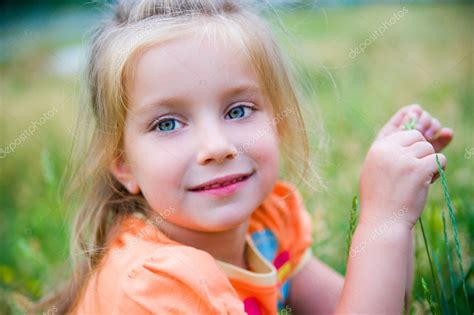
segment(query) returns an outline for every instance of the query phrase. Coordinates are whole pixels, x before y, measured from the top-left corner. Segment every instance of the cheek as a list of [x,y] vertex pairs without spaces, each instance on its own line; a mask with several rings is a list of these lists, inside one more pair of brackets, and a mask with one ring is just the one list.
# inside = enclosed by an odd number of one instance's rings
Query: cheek
[[178,194],[182,191],[182,179],[186,169],[184,163],[185,159],[183,149],[178,155],[172,147],[166,149],[162,146],[157,145],[151,141],[144,141],[138,140],[132,144],[127,152],[133,152],[130,158],[130,162],[134,175],[143,194],[152,209],[161,210],[176,206],[177,200],[183,197]]
[[273,166],[278,163],[278,155],[279,151],[277,138],[271,135],[267,135],[262,137],[256,141],[254,145],[249,149],[249,153],[258,161],[261,163],[269,163]]
[[250,142],[247,142],[247,146],[243,148],[250,157],[257,163],[258,171],[260,172],[261,180],[263,180],[262,184],[272,186],[272,182],[278,177],[279,165],[279,143],[275,128],[271,125],[271,121],[268,121],[264,128],[262,128],[253,135]]
[[277,136],[272,136],[262,140],[256,148],[257,152],[257,157],[261,163],[269,170],[266,171],[271,172],[278,173],[279,165],[279,145]]

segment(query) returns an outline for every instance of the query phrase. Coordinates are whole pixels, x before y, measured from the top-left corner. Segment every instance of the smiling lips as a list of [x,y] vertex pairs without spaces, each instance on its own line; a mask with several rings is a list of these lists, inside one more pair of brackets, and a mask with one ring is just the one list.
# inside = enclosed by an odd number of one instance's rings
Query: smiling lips
[[219,188],[226,187],[231,185],[245,180],[253,174],[254,173],[251,173],[247,174],[236,174],[222,177],[205,183],[194,187],[189,189],[189,191],[193,191],[195,192],[213,190]]

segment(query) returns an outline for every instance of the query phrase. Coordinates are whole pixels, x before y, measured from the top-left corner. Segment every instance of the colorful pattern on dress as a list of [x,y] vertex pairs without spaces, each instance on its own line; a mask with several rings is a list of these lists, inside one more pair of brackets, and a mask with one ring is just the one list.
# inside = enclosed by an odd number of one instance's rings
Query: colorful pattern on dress
[[263,315],[262,310],[261,312],[260,304],[256,298],[254,297],[250,297],[248,298],[247,298],[243,301],[244,305],[244,309],[247,314],[250,315]]
[[289,273],[291,271],[290,256],[288,251],[283,251],[278,254],[279,244],[277,239],[271,230],[267,229],[263,229],[263,230],[252,233],[251,237],[255,245],[260,253],[265,259],[273,264],[277,270],[278,278],[280,282],[280,294],[278,302],[278,309],[281,310],[285,308],[285,303],[288,297],[290,285],[290,280],[286,280],[285,282],[281,282]]

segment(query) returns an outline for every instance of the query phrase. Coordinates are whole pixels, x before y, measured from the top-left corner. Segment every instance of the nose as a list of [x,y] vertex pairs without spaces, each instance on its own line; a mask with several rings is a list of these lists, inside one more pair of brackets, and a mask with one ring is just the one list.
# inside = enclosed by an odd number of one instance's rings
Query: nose
[[221,130],[217,128],[208,128],[206,132],[202,132],[200,135],[201,138],[199,142],[199,146],[197,156],[197,164],[204,165],[214,161],[220,164],[221,163],[228,159],[230,160],[235,158],[237,156],[238,152],[236,148],[229,137]]

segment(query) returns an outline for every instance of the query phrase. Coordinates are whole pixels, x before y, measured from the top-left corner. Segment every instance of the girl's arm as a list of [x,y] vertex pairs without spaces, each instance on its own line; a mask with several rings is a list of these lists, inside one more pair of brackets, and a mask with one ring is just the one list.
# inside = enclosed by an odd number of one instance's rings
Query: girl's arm
[[410,246],[409,250],[407,271],[407,280],[406,285],[404,305],[405,305],[404,311],[405,313],[403,314],[409,314],[410,307],[411,303],[412,291],[414,275],[414,269],[415,247],[415,236],[414,229],[411,229],[411,233],[409,246]]
[[[358,313],[388,313],[401,314],[403,310],[405,293],[408,292],[407,307],[409,302],[413,276],[413,227],[424,209],[427,195],[430,185],[437,177],[436,154],[443,168],[447,162],[444,155],[435,153],[440,151],[451,141],[453,134],[449,128],[441,128],[440,123],[417,105],[411,105],[400,110],[381,131],[368,153],[359,181],[361,202],[360,220],[353,237],[349,257],[346,277],[339,301],[335,307],[335,298],[338,294],[338,280],[334,279],[327,267],[313,261],[302,269],[300,273],[295,276],[290,293],[290,304],[295,314],[308,312],[312,314],[329,313],[336,309],[337,314]],[[423,134],[417,130],[400,131],[400,126],[413,116],[419,118],[418,123]]]
[[299,272],[291,279],[291,283],[288,303],[291,309],[292,314],[329,314],[333,313],[339,300],[344,281],[343,277],[335,271],[314,257],[312,257]]
[[411,286],[413,249],[412,244],[413,239],[412,230],[424,208],[428,191],[437,173],[436,157],[438,156],[443,169],[447,163],[443,154],[436,154],[434,148],[418,130],[407,130],[405,131],[396,131],[375,141],[368,153],[360,178],[361,217],[352,242],[346,278],[340,302],[337,308],[337,313],[388,313],[401,314],[404,310],[405,294]]
[[[360,219],[353,238],[349,258],[346,279],[341,298],[337,311],[341,313],[353,312],[360,313],[390,313],[399,314],[403,313],[404,298],[407,287],[411,285],[408,281],[411,277],[408,263],[412,256],[412,229],[424,208],[429,188],[437,171],[436,155],[433,147],[417,129],[396,132],[384,138],[375,141],[368,153],[359,179],[361,206]],[[438,154],[442,165],[446,166],[446,159],[442,154]]]
[[386,226],[382,234],[377,233],[383,229],[380,225],[369,222],[359,224],[354,234],[347,269],[346,277],[340,302],[337,308],[337,313],[343,314],[354,313],[395,314],[402,314],[405,290],[407,285],[407,257],[409,257],[411,237],[409,229],[399,225]]
[[[368,244],[364,240],[364,234],[370,239],[374,229],[366,228],[364,233],[364,225],[359,225],[354,236],[350,260],[346,280],[345,296],[357,295],[357,291],[363,297],[370,288],[369,283],[370,279],[381,286],[380,293],[393,290],[403,292],[403,283],[399,283],[400,288],[387,288],[387,282],[379,283],[386,273],[394,276],[393,280],[396,284],[400,275],[406,274],[405,291],[405,310],[409,310],[413,277],[413,257],[414,233],[412,229],[406,239],[406,254],[398,238],[403,239],[403,233],[398,234],[395,230],[385,233],[383,238],[378,239],[367,249]],[[337,312],[344,313],[356,312],[341,296],[345,278],[313,256],[310,261],[293,278],[291,284],[288,303],[293,314],[333,314],[340,300],[340,307]],[[368,306],[378,302],[382,305],[382,300],[375,296],[368,296],[376,300],[368,302]],[[405,264],[400,259],[400,265],[394,262],[401,257],[409,257]],[[359,269],[356,274],[352,273],[349,277],[349,269]],[[387,246],[391,249],[389,256],[385,251]],[[355,283],[361,286],[354,286],[349,283]],[[379,263],[375,264],[376,259],[380,259]],[[362,282],[356,279],[361,276]],[[374,270],[374,266],[382,267]],[[401,309],[402,305],[395,305]],[[359,254],[362,258],[356,259]],[[366,272],[361,271],[365,268]],[[377,310],[370,308],[375,312]]]
[[[378,241],[374,241],[374,245],[369,247],[369,251],[366,251],[370,241],[377,237],[377,231],[381,232],[383,228],[379,227],[372,228],[365,228],[359,224],[357,234],[354,238],[351,248],[352,248],[351,255],[353,259],[349,261],[346,278],[347,283],[352,282],[360,285],[359,287],[355,287],[345,290],[345,295],[351,295],[350,291],[356,291],[367,292],[365,286],[370,289],[371,286],[380,288],[379,292],[381,296],[371,296],[375,302],[379,301],[381,306],[385,304],[384,308],[378,309],[370,309],[376,312],[391,313],[402,313],[409,314],[414,273],[414,250],[415,242],[413,229],[405,231],[397,226],[382,232],[383,237]],[[383,303],[383,293],[392,291],[397,292],[402,292],[403,282],[397,280],[396,278],[406,273],[405,288],[403,302],[404,308],[396,303],[390,307],[388,304]],[[364,278],[362,268],[367,267],[368,276],[363,279],[370,280],[371,279],[377,282],[385,277],[385,272],[395,277],[392,281],[394,287],[389,287],[390,282],[381,283],[377,286],[365,281],[350,280],[350,270],[360,268],[356,273]],[[337,310],[342,313],[349,312],[357,312],[341,299],[341,307]],[[408,257],[404,267],[403,259],[397,264],[399,257]],[[358,254],[364,255],[364,251],[366,256],[358,260],[355,259]],[[389,297],[388,301],[396,301],[397,297]],[[389,253],[383,247],[388,247],[392,249]],[[377,257],[381,260],[377,263]],[[364,259],[368,261],[364,265]],[[377,250],[382,251],[377,254]],[[371,305],[370,300],[367,305]],[[406,243],[406,252],[405,249],[405,241]]]

